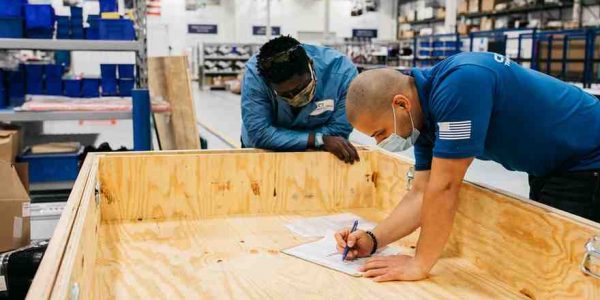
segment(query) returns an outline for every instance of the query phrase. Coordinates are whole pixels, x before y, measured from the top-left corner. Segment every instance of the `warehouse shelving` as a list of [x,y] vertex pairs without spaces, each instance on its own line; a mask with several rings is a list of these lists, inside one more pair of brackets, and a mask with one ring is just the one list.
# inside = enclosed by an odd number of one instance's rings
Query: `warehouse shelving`
[[566,4],[546,4],[530,5],[521,7],[517,7],[503,10],[484,12],[475,12],[459,14],[458,17],[472,18],[493,17],[497,17],[509,15],[514,14],[519,14],[539,12],[547,11],[552,10],[559,10],[573,7],[571,2]]
[[120,41],[86,40],[69,40],[63,39],[59,40],[43,39],[30,39],[22,38],[18,39],[8,38],[0,38],[0,49],[15,50],[55,50],[106,51],[141,51],[144,47],[143,43],[139,41]]
[[[141,88],[146,88],[148,75],[147,64],[146,33],[146,0],[133,0],[137,40],[130,41],[112,40],[86,40],[50,39],[0,38],[0,50],[34,50],[57,51],[109,51],[136,52],[136,87]],[[91,120],[103,120],[132,119],[133,115],[131,111],[22,111],[11,109],[0,109],[0,122],[22,122],[22,126],[29,126],[41,128],[41,123],[45,121]],[[70,182],[57,182],[31,186],[35,190],[59,190],[68,188],[73,184]],[[133,132],[133,136],[142,133]]]
[[[251,58],[253,54],[257,52],[261,44],[251,43],[202,43],[197,46],[198,64],[198,78],[201,86],[207,86],[212,89],[221,89],[225,87],[223,85],[207,84],[207,82],[218,76],[235,76],[241,74],[244,69],[232,66],[228,69],[222,70],[206,69],[205,62],[210,61],[216,62],[221,61],[229,61],[233,64],[236,62],[245,62]],[[241,47],[250,49],[248,55],[232,54],[207,54],[206,50],[209,46],[217,49],[221,47],[227,47],[236,48]]]

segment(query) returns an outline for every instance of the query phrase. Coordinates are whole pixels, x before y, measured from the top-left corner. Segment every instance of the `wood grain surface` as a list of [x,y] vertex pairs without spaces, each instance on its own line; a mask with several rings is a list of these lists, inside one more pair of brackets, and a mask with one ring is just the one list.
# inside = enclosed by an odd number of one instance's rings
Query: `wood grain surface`
[[[365,278],[356,278],[285,255],[280,250],[300,243],[306,240],[295,236],[283,226],[286,222],[300,215],[277,216],[214,218],[197,221],[190,220],[155,222],[132,222],[117,224],[103,224],[100,233],[99,251],[95,272],[96,276],[94,298],[99,299],[270,299],[513,299],[525,298],[517,291],[513,291],[464,259],[455,257],[443,259],[435,269],[430,280],[410,283],[375,283]],[[352,211],[367,219],[379,221],[385,214],[375,209],[360,209]],[[404,247],[403,253],[411,253],[412,249]]]
[[375,189],[372,179],[374,164],[369,151],[361,151],[361,161],[352,165],[345,164],[328,153],[323,152],[301,153],[279,153],[269,152],[249,154],[239,153],[225,153],[130,156],[108,156],[100,160],[99,173],[102,201],[102,220],[106,222],[115,221],[160,220],[178,218],[193,218],[242,214],[267,214],[306,211],[328,211],[346,208],[374,207]]
[[170,114],[154,114],[155,119],[160,141],[161,149],[167,150],[180,149],[200,149],[200,144],[198,131],[196,123],[197,119],[195,113],[194,102],[191,89],[191,83],[187,68],[187,57],[183,56],[170,56],[166,57],[152,57],[148,59],[149,76],[148,81],[149,91],[152,99],[158,100],[160,99],[169,102],[171,110]]

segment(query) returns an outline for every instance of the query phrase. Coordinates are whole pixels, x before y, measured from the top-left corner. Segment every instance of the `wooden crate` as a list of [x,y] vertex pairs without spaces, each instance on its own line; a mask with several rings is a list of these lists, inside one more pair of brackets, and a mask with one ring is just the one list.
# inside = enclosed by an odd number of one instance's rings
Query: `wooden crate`
[[[301,217],[351,211],[371,221],[381,221],[406,192],[408,171],[411,163],[376,149],[361,148],[361,162],[349,166],[325,152],[277,153],[256,150],[94,154],[88,155],[29,293],[28,299],[98,298],[149,299],[163,298],[212,299],[316,299],[411,299],[420,298],[453,299],[523,298],[544,299],[588,299],[600,297],[600,281],[583,275],[579,269],[586,240],[600,230],[600,225],[526,200],[518,199],[467,182],[463,185],[459,207],[450,241],[442,258],[433,269],[431,278],[417,282],[375,283],[365,278],[355,278],[282,254],[280,250],[306,241],[286,230],[283,223]],[[418,232],[397,243],[406,253],[414,253]]]

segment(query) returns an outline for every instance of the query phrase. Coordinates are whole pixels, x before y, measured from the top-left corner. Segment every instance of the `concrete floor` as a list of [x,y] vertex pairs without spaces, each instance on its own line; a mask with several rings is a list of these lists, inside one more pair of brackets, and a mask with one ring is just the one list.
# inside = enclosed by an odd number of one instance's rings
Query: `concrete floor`
[[[241,117],[240,96],[224,91],[202,91],[195,86],[194,90],[199,132],[207,140],[209,149],[228,149],[239,146],[239,140],[241,129]],[[73,121],[45,122],[44,127],[44,132],[53,134],[74,133],[99,133],[96,144],[103,142],[109,142],[114,149],[121,146],[132,147],[132,124],[130,120],[118,120],[116,121]],[[526,173],[508,171],[498,164],[493,162],[476,160],[469,169],[466,179],[472,182],[500,189],[519,196],[527,197],[529,190]],[[361,144],[374,144],[373,139],[358,132],[353,132],[350,138],[353,142]],[[411,150],[398,154],[405,157],[414,158]]]
[[[241,129],[241,117],[240,96],[224,91],[204,91],[196,88],[194,92],[196,99],[196,105],[197,117],[200,124],[199,129],[201,135],[207,139],[209,148],[216,149],[231,148],[230,144],[238,146]],[[475,160],[467,172],[466,179],[471,182],[495,188],[523,197],[528,198],[529,188],[527,181],[527,174],[520,172],[512,172],[505,169],[500,165],[494,162],[488,161]],[[355,130],[350,137],[351,141],[360,144],[374,145],[373,139]],[[412,148],[398,155],[414,159]],[[229,145],[222,141],[229,141]]]

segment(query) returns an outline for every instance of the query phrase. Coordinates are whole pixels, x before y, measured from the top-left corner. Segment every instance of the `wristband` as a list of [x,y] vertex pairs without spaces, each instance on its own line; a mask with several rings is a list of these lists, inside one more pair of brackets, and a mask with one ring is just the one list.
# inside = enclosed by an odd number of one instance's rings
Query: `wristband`
[[315,148],[319,148],[324,145],[323,138],[323,134],[321,133],[316,133],[315,136]]
[[371,251],[370,255],[372,255],[376,252],[378,247],[378,243],[377,239],[374,234],[370,231],[366,231],[366,235],[367,233],[371,238],[373,242],[373,247]]

